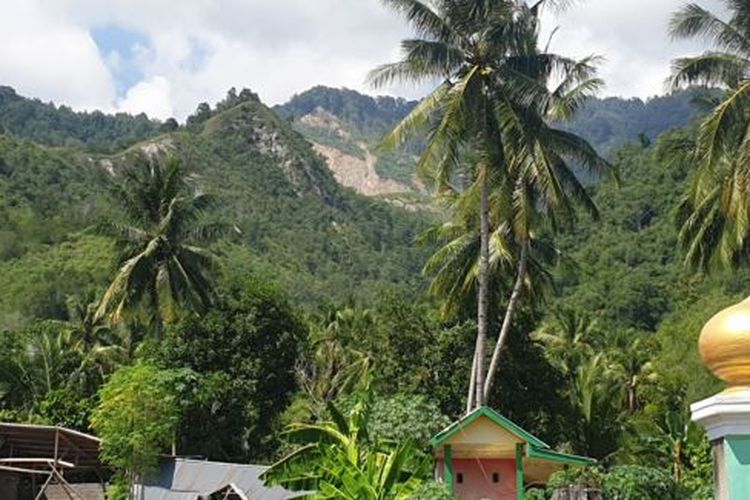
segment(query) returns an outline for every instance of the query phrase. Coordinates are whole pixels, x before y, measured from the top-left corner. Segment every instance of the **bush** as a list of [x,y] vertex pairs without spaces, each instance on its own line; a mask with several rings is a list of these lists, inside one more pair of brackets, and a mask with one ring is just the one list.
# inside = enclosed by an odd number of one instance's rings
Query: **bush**
[[602,485],[607,499],[616,500],[650,500],[654,499],[669,500],[682,500],[688,497],[684,489],[678,485],[667,471],[655,468],[631,465],[613,467],[603,478]]
[[418,492],[412,497],[412,500],[452,500],[453,497],[444,485],[435,481],[425,481]]
[[581,485],[594,488],[598,487],[602,489],[606,500],[683,500],[690,497],[686,489],[676,483],[670,474],[666,470],[650,467],[632,465],[614,466],[608,471],[594,468],[582,469],[572,469],[554,474],[550,480],[548,487],[547,496],[551,495],[555,489],[570,485]]

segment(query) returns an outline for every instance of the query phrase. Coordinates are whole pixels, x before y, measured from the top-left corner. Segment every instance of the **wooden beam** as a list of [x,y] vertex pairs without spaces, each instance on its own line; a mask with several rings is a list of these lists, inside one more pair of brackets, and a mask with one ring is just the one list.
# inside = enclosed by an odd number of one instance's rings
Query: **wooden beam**
[[50,474],[50,471],[46,470],[34,469],[30,469],[18,467],[0,465],[0,471],[14,472],[19,473],[25,474],[40,475]]
[[[0,458],[0,464],[7,463],[37,464],[52,465],[53,461],[49,458]],[[71,468],[75,467],[75,464],[62,460],[58,460],[58,464],[62,466],[67,468]]]
[[47,479],[40,489],[34,500],[39,500],[44,496],[44,492],[45,492],[47,487],[53,478],[55,476],[51,473],[49,473],[49,475]]

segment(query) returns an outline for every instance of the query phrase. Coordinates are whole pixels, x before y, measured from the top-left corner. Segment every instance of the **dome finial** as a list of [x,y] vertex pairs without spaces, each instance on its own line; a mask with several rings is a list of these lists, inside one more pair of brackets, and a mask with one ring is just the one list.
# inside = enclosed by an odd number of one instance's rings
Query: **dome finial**
[[702,330],[699,342],[700,355],[705,365],[718,377],[728,383],[730,388],[750,388],[750,297],[744,301],[730,307],[718,313],[707,322]]

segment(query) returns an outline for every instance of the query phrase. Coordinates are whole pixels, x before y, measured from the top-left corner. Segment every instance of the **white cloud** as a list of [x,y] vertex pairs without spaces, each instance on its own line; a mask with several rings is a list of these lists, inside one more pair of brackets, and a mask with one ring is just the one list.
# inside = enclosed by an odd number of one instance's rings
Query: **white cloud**
[[[581,57],[592,53],[606,57],[600,71],[607,85],[605,91],[606,95],[635,96],[645,98],[664,92],[671,60],[682,55],[699,51],[700,44],[672,41],[668,35],[668,26],[671,15],[683,4],[683,0],[589,0],[580,2],[554,19],[547,19],[547,27],[559,26],[559,31],[553,39],[553,49],[563,54]],[[714,0],[714,5],[706,4],[708,8],[718,8]]]
[[170,81],[162,76],[157,76],[145,81],[141,81],[128,90],[124,98],[118,105],[118,109],[134,114],[144,112],[156,118],[165,119],[174,115],[174,110],[171,105],[172,93]]
[[108,108],[114,97],[114,82],[85,26],[60,21],[34,1],[20,0],[5,0],[3,4],[3,13],[0,17],[0,31],[2,38],[0,45],[0,84],[13,86],[20,92],[46,100],[53,100],[81,108],[89,109],[97,107]]
[[[79,107],[145,111],[154,116],[164,117],[172,113],[183,120],[201,101],[216,102],[230,86],[251,88],[270,104],[284,101],[293,94],[317,84],[346,87],[373,92],[365,83],[366,72],[377,64],[396,59],[400,40],[409,34],[405,24],[376,0],[187,0],[177,3],[171,0],[10,0],[0,21],[4,42],[0,47],[0,83],[14,85],[20,93],[50,99]],[[647,96],[662,92],[670,58],[686,52],[695,52],[696,46],[670,43],[665,34],[668,17],[684,0],[587,0],[554,20],[561,28],[554,41],[555,50],[572,55],[598,53],[608,57],[602,73],[608,82],[607,94]],[[135,63],[142,78],[121,98],[117,99],[112,72],[124,65],[115,55],[100,55],[87,30],[104,26],[116,26],[143,34],[151,43],[137,49]],[[416,98],[424,89],[393,88],[392,92]]]

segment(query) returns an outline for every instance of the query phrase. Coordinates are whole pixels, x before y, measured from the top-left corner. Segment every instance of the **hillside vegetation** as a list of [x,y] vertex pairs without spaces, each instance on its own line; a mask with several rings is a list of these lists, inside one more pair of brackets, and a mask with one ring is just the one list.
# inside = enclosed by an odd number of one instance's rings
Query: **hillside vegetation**
[[[287,105],[270,110],[251,91],[231,92],[216,106],[201,105],[182,127],[168,127],[137,117],[101,115],[106,126],[93,126],[95,114],[83,114],[13,96],[13,109],[35,109],[32,121],[0,115],[4,132],[0,137],[0,288],[0,414],[4,419],[57,423],[88,431],[101,384],[123,365],[116,386],[147,376],[161,389],[179,387],[182,417],[176,433],[179,452],[223,460],[271,462],[289,448],[279,434],[284,422],[322,420],[331,401],[347,407],[361,388],[371,390],[374,427],[383,439],[430,435],[463,411],[475,332],[473,304],[465,305],[451,317],[443,316],[421,272],[433,248],[416,240],[443,215],[434,211],[406,210],[341,186],[310,141],[358,158],[372,154],[380,137],[415,104],[319,87],[296,97]],[[552,270],[553,286],[545,301],[525,303],[512,325],[510,340],[489,404],[560,450],[595,456],[606,465],[646,463],[664,484],[671,484],[675,459],[668,444],[677,438],[686,451],[676,459],[686,484],[697,491],[708,479],[708,444],[702,435],[673,436],[665,417],[686,419],[687,404],[716,390],[717,382],[701,365],[695,347],[700,325],[713,313],[742,296],[748,276],[744,271],[710,279],[686,273],[677,243],[676,207],[693,173],[689,163],[674,160],[673,150],[696,133],[687,125],[697,113],[688,90],[648,101],[610,99],[590,101],[572,128],[585,135],[610,158],[622,177],[620,187],[606,180],[588,187],[602,214],[599,222],[581,214],[577,227],[554,238],[562,259]],[[85,313],[107,287],[118,266],[116,245],[96,229],[103,219],[118,219],[121,209],[112,190],[134,158],[143,153],[180,159],[190,183],[219,200],[210,217],[228,223],[232,230],[209,247],[218,257],[215,304],[206,314],[186,314],[166,327],[163,340],[152,342],[142,318],[112,328]],[[406,150],[376,162],[377,175],[414,188],[414,157],[423,145],[411,143]],[[96,341],[76,340],[82,332],[95,332]]]
[[[113,264],[106,260],[107,244],[84,236],[85,232],[111,211],[108,185],[129,154],[140,150],[169,152],[183,159],[190,173],[221,200],[221,214],[241,232],[224,247],[229,268],[271,276],[302,304],[313,305],[349,297],[363,299],[377,295],[383,286],[406,284],[418,286],[423,251],[412,246],[424,222],[420,214],[407,213],[377,201],[358,196],[338,185],[322,159],[315,154],[308,143],[270,110],[253,98],[240,102],[182,128],[107,156],[99,155],[84,148],[49,148],[9,134],[0,135],[0,222],[0,281],[10,284],[15,293],[4,295],[0,302],[0,325],[17,325],[19,314],[27,319],[64,316],[65,297],[103,284],[104,270]],[[80,262],[84,278],[78,281],[54,266],[72,257],[57,256],[64,247],[77,254],[79,245],[90,248],[91,263]],[[85,132],[87,114],[76,114],[70,137],[61,137],[63,143]],[[68,111],[50,107],[47,112],[67,116]],[[82,267],[90,264],[100,270],[91,274]],[[52,279],[37,279],[40,272],[48,273]],[[77,269],[76,258],[64,264]],[[33,304],[50,300],[55,303],[39,306]],[[36,314],[35,307],[47,309]]]

